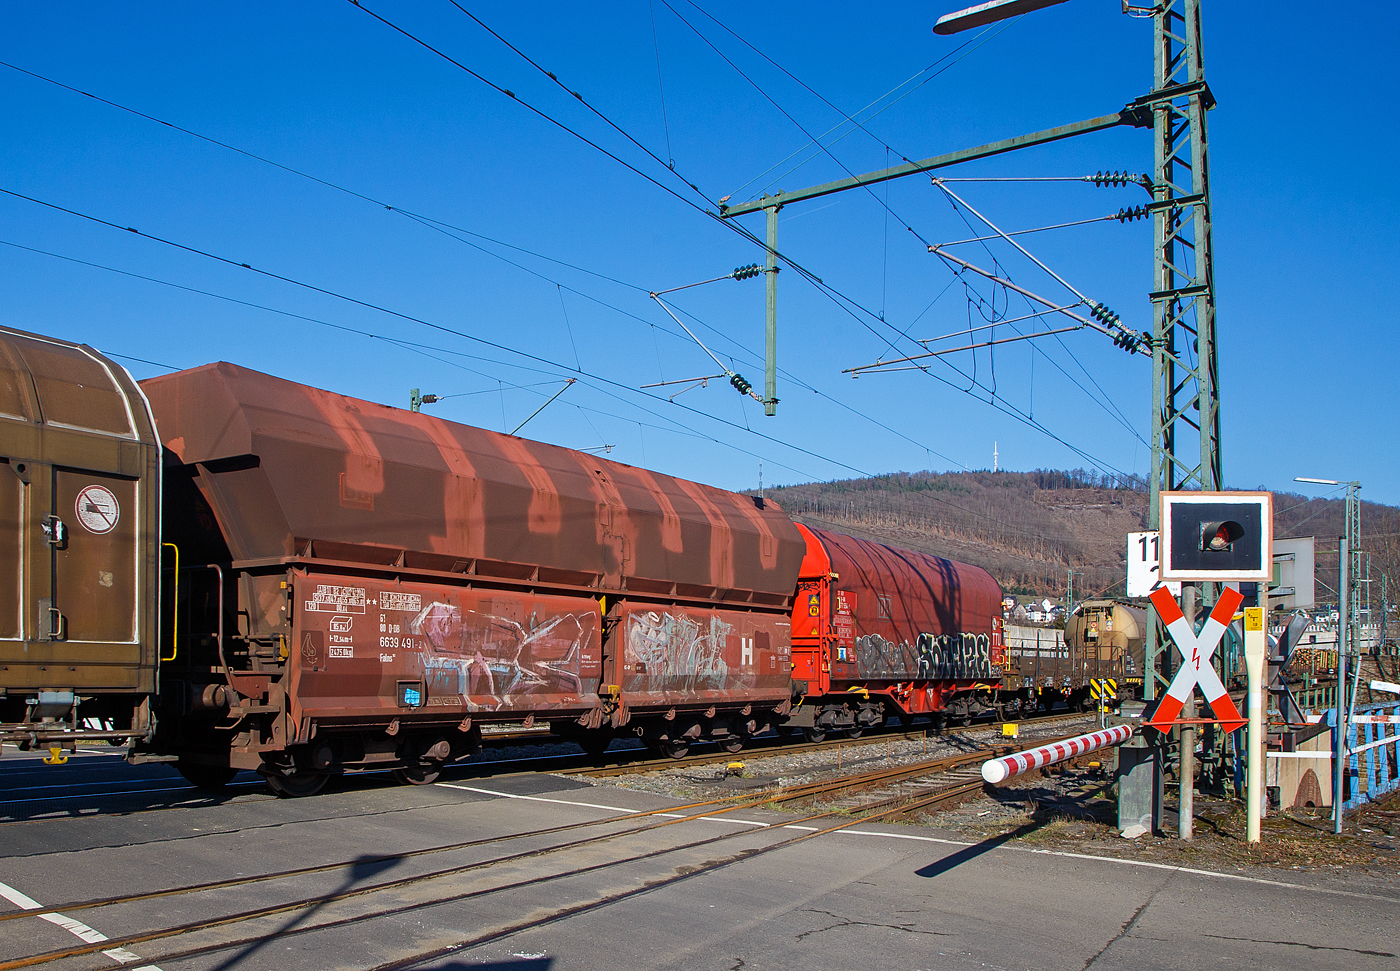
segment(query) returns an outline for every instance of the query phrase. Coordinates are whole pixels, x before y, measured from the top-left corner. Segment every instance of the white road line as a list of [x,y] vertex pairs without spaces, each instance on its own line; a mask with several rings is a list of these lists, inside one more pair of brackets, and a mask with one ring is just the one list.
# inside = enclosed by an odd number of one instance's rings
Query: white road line
[[[995,849],[1156,869],[1214,878],[1392,903],[1400,903],[1398,898],[1297,884],[1263,878],[1143,861],[1013,846],[1000,846]],[[620,809],[612,806],[506,793],[480,788],[444,783],[438,785],[501,797],[606,810],[623,815],[633,815],[646,810]],[[844,829],[830,835],[841,834],[923,842],[966,848],[979,844],[912,834]],[[810,832],[818,831],[818,827],[790,824],[774,824],[734,818],[698,817],[700,821],[721,822],[765,828],[775,827]],[[657,812],[653,815],[671,818],[684,818],[684,814]]]
[[[623,809],[616,807],[582,802],[508,793],[457,784],[438,782],[438,786],[468,791],[505,798],[598,809],[612,812],[626,816],[650,811]],[[721,822],[765,828],[775,824],[734,818],[704,816],[694,818],[698,821]],[[667,818],[687,818],[686,814],[680,813],[650,812],[654,815]]]
[[452,783],[438,782],[437,786],[467,791],[504,798],[549,803],[604,810],[625,815],[631,815],[643,810],[620,809],[616,807],[575,801],[571,801],[502,792]]
[[[1058,851],[1003,845],[993,849],[1040,855],[1141,867],[1234,881],[1247,882],[1262,885],[1400,904],[1400,898],[1298,884],[1288,882],[1154,862],[1107,857],[1064,851]],[[901,834],[847,829],[839,832],[851,835],[918,841],[967,848],[980,844],[909,834]]]
[[[95,944],[108,940],[108,937],[79,921],[60,913],[49,913],[37,915],[42,919],[66,930],[86,943]],[[19,908],[26,910],[42,909],[42,905],[26,895],[3,883],[0,883],[0,895]],[[103,954],[124,965],[142,960],[140,956],[121,947],[102,951]],[[162,971],[155,965],[144,965],[132,971]]]

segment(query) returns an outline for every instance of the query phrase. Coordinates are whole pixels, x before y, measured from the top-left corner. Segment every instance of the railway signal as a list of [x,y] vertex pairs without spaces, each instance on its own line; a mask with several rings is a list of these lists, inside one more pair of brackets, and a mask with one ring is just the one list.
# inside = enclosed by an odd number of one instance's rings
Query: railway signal
[[1161,494],[1161,578],[1201,582],[1242,581],[1266,582],[1272,578],[1272,494],[1265,492],[1165,492]]

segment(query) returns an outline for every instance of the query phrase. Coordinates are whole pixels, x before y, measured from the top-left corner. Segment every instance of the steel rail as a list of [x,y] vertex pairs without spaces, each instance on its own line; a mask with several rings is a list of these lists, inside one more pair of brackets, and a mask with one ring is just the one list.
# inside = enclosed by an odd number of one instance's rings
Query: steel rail
[[[702,812],[639,827],[417,875],[141,933],[0,962],[0,971],[7,971],[154,941],[351,899],[505,863],[544,856],[580,846],[638,834],[743,809],[859,787],[890,780],[890,776],[934,772],[1016,747],[1006,746],[974,753],[962,753],[927,763],[761,793],[746,798],[713,800],[684,807],[669,807],[505,837],[466,842],[462,847],[578,828],[727,802],[735,803],[717,811]],[[744,830],[498,887],[477,890],[319,924],[200,946],[194,949],[155,956],[149,960],[159,963],[237,947],[257,942],[337,927],[484,895],[503,892],[726,840],[753,832]],[[687,876],[876,819],[901,814],[950,798],[967,787],[961,784],[922,799],[753,850],[680,876]],[[105,901],[24,911],[0,916],[0,920],[37,916],[62,910],[88,909],[124,902],[275,879],[276,874],[213,883],[196,888],[179,888]],[[824,811],[790,820],[784,827],[825,818],[832,813]],[[367,863],[362,861],[300,869],[298,874]],[[400,967],[427,959],[420,954],[411,960],[399,960],[383,967]],[[386,860],[434,852],[430,849],[376,858]],[[641,890],[653,889],[657,884],[649,884]],[[546,915],[541,921],[557,919]]]
[[[327,864],[106,899],[72,903],[0,915],[0,921],[156,899],[237,886],[379,862],[389,862],[490,843],[585,828],[590,826],[731,803],[725,807],[610,833],[371,885],[129,936],[0,962],[0,971],[28,967],[118,947],[124,947],[358,897],[509,862],[546,855],[579,846],[624,837],[731,812],[874,785],[918,775],[925,775],[1018,749],[1014,745],[959,754],[914,765],[881,770],[801,785],[767,790],[748,796],[730,797],[564,825],[518,834],[470,841],[366,859]],[[221,950],[265,938],[261,935],[244,941],[213,945],[190,952],[163,955],[153,960],[162,961],[215,949]],[[740,835],[733,833],[657,852],[671,852]],[[451,897],[400,908],[408,910],[458,899]],[[828,811],[794,820],[787,825],[828,817]],[[368,919],[397,911],[378,911],[349,921]],[[334,925],[323,924],[300,929],[297,933]],[[470,894],[494,892],[513,888],[495,888]],[[606,865],[617,865],[631,860],[618,860]],[[560,877],[556,875],[527,883]]]
[[[659,759],[620,760],[634,753],[640,755],[644,750],[624,750],[614,754],[614,766],[576,765],[585,755],[546,756],[449,766],[446,771],[467,770],[470,774],[461,777],[455,773],[445,778],[472,778],[484,774],[493,779],[545,773],[572,776],[608,777],[662,770],[679,766],[715,764],[745,757],[762,758],[819,751],[826,748],[857,747],[891,741],[941,737],[941,733],[915,732],[884,734],[878,730],[860,739],[832,738],[820,743],[789,743],[770,736],[759,739],[764,744],[743,750],[739,755],[724,753],[696,753],[681,760]],[[105,802],[115,798],[137,799],[164,793],[188,792],[197,798],[201,790],[187,784],[164,785],[171,780],[158,779],[143,787],[117,791],[100,789],[104,782],[74,783],[71,788],[87,790],[27,798],[0,798],[0,813],[11,807],[41,803],[52,804],[54,812],[101,797]],[[546,728],[485,734],[483,741],[487,746],[497,743],[561,743],[569,739],[550,735]],[[1026,725],[1086,717],[1079,713],[1065,712],[1018,721]],[[230,783],[241,790],[243,800],[261,801],[260,782]],[[125,816],[187,807],[183,802],[116,811]],[[489,769],[538,761],[542,767],[513,772],[470,773],[472,769]],[[386,777],[379,771],[348,773],[346,779],[380,780]],[[0,828],[35,821],[33,814],[0,821]],[[566,763],[565,767],[552,769],[544,766]],[[20,915],[0,915],[0,922]],[[943,735],[959,729],[945,729]],[[91,815],[107,815],[111,813],[95,812]],[[265,798],[277,798],[269,793]]]
[[[931,804],[963,794],[961,786],[921,801],[921,807],[894,807],[871,815],[846,820],[815,832],[807,833],[755,849],[741,852],[721,860],[708,862],[688,872],[658,881],[644,883],[642,886],[627,891],[611,894],[590,902],[562,908],[552,913],[515,923],[473,938],[382,963],[367,971],[396,971],[475,947],[545,924],[551,923],[653,891],[670,885],[812,839],[890,816],[898,816],[910,811],[911,808],[922,808],[922,804]],[[812,815],[808,820],[824,818],[831,814]],[[728,834],[720,838],[731,838],[742,833]]]
[[[863,746],[891,740],[938,739],[954,732],[975,730],[979,725],[955,729],[911,731],[897,734],[882,734],[873,732],[859,739],[843,738],[830,738],[822,742],[802,743],[790,743],[777,739],[764,739],[764,745],[743,749],[737,753],[707,753],[687,756],[681,759],[662,758],[625,762],[603,767],[591,766],[562,769],[555,773],[562,775],[601,777],[651,771],[684,765],[701,765],[734,760],[745,757],[764,757],[817,751],[834,748],[844,745]],[[1061,712],[1019,720],[1015,723],[1021,725],[1050,724],[1059,721],[1089,717],[1090,713]],[[994,723],[982,727],[990,728]]]

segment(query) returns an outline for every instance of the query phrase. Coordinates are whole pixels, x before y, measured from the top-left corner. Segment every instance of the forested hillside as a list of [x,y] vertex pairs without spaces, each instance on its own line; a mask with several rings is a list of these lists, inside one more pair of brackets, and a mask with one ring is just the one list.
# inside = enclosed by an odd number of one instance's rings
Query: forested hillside
[[[764,491],[797,520],[982,566],[994,575],[1008,592],[1063,597],[1069,571],[1074,571],[1076,593],[1123,595],[1127,532],[1147,528],[1147,494],[1145,482],[1078,470],[1037,470],[1032,472],[894,473],[885,476],[770,488]],[[1335,599],[1337,538],[1343,529],[1344,501],[1275,492],[1275,536],[1280,537],[1317,536],[1319,599]],[[1362,503],[1362,548],[1372,553],[1373,597],[1379,600],[1382,574],[1388,573],[1393,591],[1400,571],[1400,508]]]

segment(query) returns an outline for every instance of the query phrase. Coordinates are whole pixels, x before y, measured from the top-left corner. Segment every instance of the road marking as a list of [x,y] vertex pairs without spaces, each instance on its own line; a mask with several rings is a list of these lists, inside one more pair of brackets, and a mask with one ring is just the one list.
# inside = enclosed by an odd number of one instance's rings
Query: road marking
[[[1000,846],[995,849],[1127,865],[1298,890],[1393,903],[1400,903],[1396,898],[1392,897],[1297,884],[1288,882],[1146,861],[1129,860],[1063,851],[1057,851],[1011,846]],[[648,811],[625,809],[605,805],[506,793],[480,788],[447,783],[435,784],[500,797],[605,810],[626,816]],[[971,847],[979,844],[922,835],[848,829],[842,829],[831,835],[842,834],[931,843],[959,847]],[[778,828],[811,832],[818,832],[818,827],[793,824],[766,823],[734,818],[705,816],[696,818],[700,821],[721,822],[765,828]],[[654,815],[670,818],[686,818],[684,814],[652,811]]]
[[502,798],[515,799],[589,808],[604,810],[625,815],[629,815],[644,811],[639,810],[620,809],[616,807],[589,803],[502,792],[452,783],[439,782],[434,785],[455,789],[490,795]]
[[[1135,866],[1227,880],[1232,880],[1290,889],[1400,904],[1400,900],[1394,897],[1305,885],[1257,877],[1144,861],[1098,856],[1067,851],[1057,851],[1004,845],[993,848],[1017,852]],[[846,829],[838,832],[846,834],[918,841],[960,847],[973,847],[980,844],[911,834],[902,834]]]
[[[108,940],[108,937],[85,924],[61,913],[49,913],[37,915],[42,919],[66,930],[86,943],[95,944]],[[22,910],[42,909],[42,905],[26,895],[3,883],[0,883],[0,895]],[[123,965],[142,960],[140,956],[124,948],[118,947],[101,952],[105,955]],[[144,965],[132,971],[162,971],[155,965]]]
[[[506,798],[605,810],[625,816],[646,813],[667,818],[690,818],[687,814],[625,809],[612,806],[551,798],[508,793],[457,784],[439,782],[434,785]],[[697,821],[722,822],[764,828],[772,827],[776,824],[741,819],[703,816],[693,818]],[[808,827],[785,827],[806,829]]]

